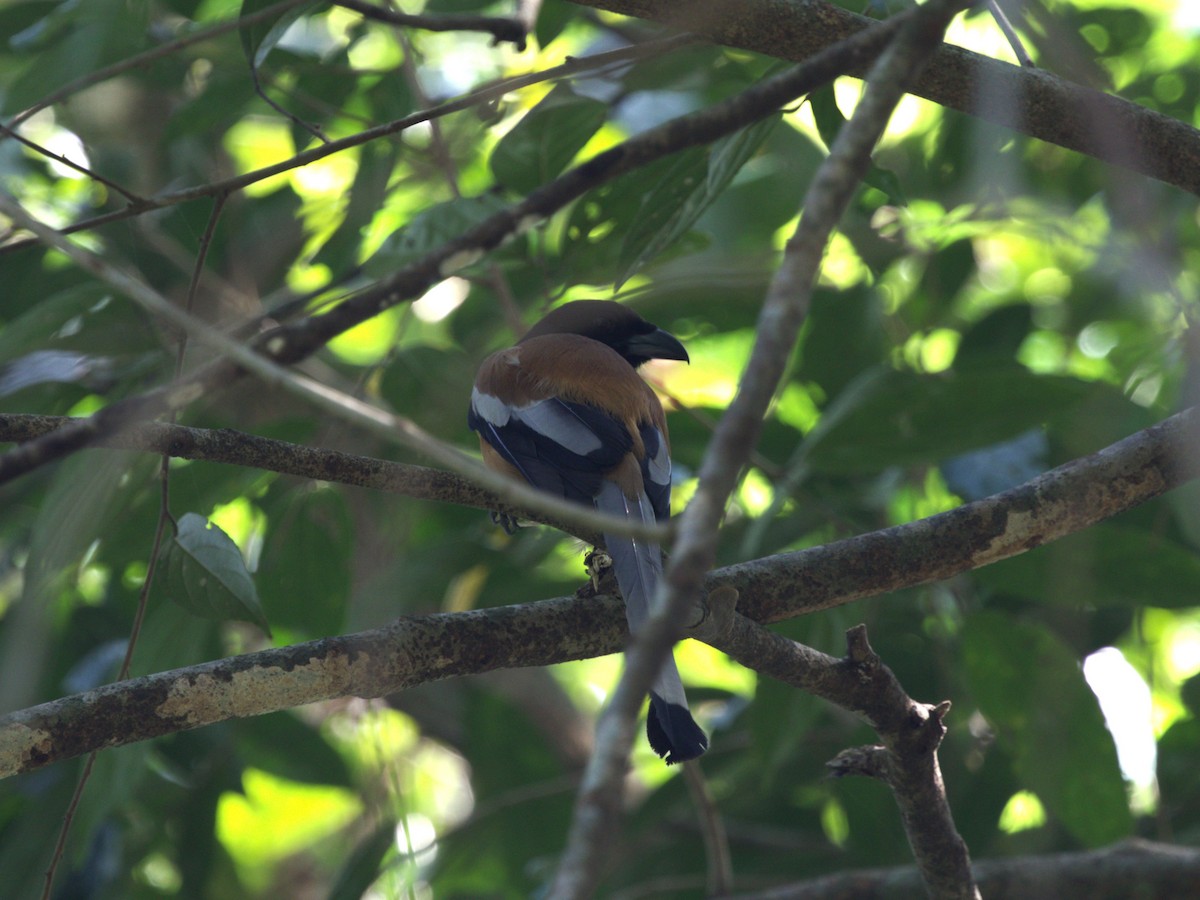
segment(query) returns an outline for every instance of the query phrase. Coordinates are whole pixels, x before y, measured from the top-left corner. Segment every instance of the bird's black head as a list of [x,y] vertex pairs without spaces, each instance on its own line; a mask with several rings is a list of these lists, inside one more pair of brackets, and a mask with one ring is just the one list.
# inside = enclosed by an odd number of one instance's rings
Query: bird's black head
[[565,304],[553,310],[531,328],[521,341],[548,334],[577,334],[600,342],[612,348],[635,368],[651,359],[669,359],[690,361],[685,348],[674,336],[646,321],[629,308],[613,301],[595,300],[582,300]]

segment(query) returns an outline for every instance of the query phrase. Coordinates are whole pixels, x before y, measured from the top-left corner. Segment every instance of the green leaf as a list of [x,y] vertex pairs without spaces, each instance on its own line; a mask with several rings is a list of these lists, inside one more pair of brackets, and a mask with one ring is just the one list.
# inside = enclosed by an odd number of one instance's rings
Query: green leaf
[[502,138],[493,150],[490,161],[491,170],[497,181],[516,192],[527,193],[560,174],[603,124],[609,107],[600,101],[578,96],[567,85],[560,85],[553,90]]
[[338,634],[344,625],[351,584],[350,562],[354,548],[353,522],[341,494],[335,489],[292,488],[281,501],[268,507],[269,525],[258,572],[262,604],[275,626],[290,628],[312,637]]
[[6,88],[0,101],[4,112],[15,112],[34,104],[76,78],[88,75],[108,64],[131,56],[144,48],[149,30],[152,5],[144,3],[129,4],[124,0],[85,0],[85,2],[59,2],[47,16],[30,26],[18,37],[23,49],[37,52],[15,81],[9,83],[6,69]]
[[374,142],[363,147],[342,222],[313,258],[313,265],[328,265],[332,271],[346,271],[358,262],[363,229],[368,226],[379,209],[382,197],[386,196],[389,179],[396,163],[397,153],[395,146],[385,142]]
[[862,372],[877,366],[886,360],[888,346],[884,315],[879,292],[862,287],[836,292],[825,290],[815,291],[804,328],[799,362],[792,378],[802,383],[815,382],[830,400],[834,398]]
[[[809,99],[818,131],[827,148],[832,148],[838,134],[847,120],[836,103],[834,83],[830,83],[810,94]],[[905,206],[907,202],[900,182],[895,173],[872,164],[863,179],[864,183],[884,193],[894,205]]]
[[1112,737],[1108,732],[1097,699],[1083,678],[1079,659],[1047,629],[1034,623],[1015,621],[1005,615],[984,611],[969,616],[963,631],[963,654],[968,681],[984,715],[999,733],[999,741],[1012,752],[1018,777],[1079,840],[1089,846],[1101,846],[1130,834],[1132,819]]
[[328,900],[358,900],[367,895],[369,889],[382,873],[384,859],[396,843],[396,823],[386,819],[358,843],[336,876],[328,896]]
[[[221,654],[218,624],[211,620],[200,621],[188,610],[176,603],[158,603],[148,612],[138,640],[131,666],[131,676],[140,676],[202,662]],[[163,579],[167,574],[165,566],[159,568],[156,578]]]
[[238,547],[223,530],[196,513],[188,513],[179,520],[177,532],[169,548],[167,558],[167,583],[171,599],[195,615],[216,620],[237,619],[253,622],[270,634],[269,626],[263,612],[252,580]]
[[780,116],[771,116],[714,143],[710,151],[699,149],[678,154],[673,165],[666,175],[644,199],[639,213],[626,231],[619,259],[620,270],[615,282],[617,289],[633,274],[683,236],[726,188],[741,168],[756,152],[780,120]]
[[612,273],[624,244],[624,237],[642,210],[644,198],[658,186],[676,164],[676,156],[670,156],[634,170],[588,192],[573,205],[565,228],[559,275],[569,283],[606,283],[613,279]]
[[[278,15],[241,27],[240,33],[243,49],[246,57],[254,68],[258,68],[293,23],[317,5],[316,0],[312,0],[279,11]],[[259,12],[277,4],[278,0],[243,0],[240,12],[242,18]]]
[[845,412],[838,424],[820,432],[819,441],[808,457],[815,468],[836,473],[880,471],[888,467],[930,463],[1012,438],[1062,413],[1103,387],[1066,377],[1036,375],[1016,366],[1002,369],[972,369],[929,375],[889,371],[858,396],[856,407]]
[[1200,601],[1200,555],[1164,536],[1138,528],[1104,524],[1067,537],[1022,555],[989,566],[976,573],[981,583],[1007,593],[1053,605],[1082,607],[1113,606],[1176,608],[1195,607]]
[[402,229],[389,236],[377,251],[364,264],[364,272],[371,277],[383,277],[419,260],[506,207],[502,199],[495,195],[490,194],[469,198],[458,198],[434,205],[418,214]]
[[534,31],[538,46],[543,50],[555,40],[571,22],[580,17],[579,8],[563,0],[544,0],[539,10]]
[[324,738],[316,728],[304,722],[291,712],[282,712],[236,720],[233,724],[239,754],[245,764],[291,781],[310,784],[323,784],[350,787],[352,781],[344,759]]

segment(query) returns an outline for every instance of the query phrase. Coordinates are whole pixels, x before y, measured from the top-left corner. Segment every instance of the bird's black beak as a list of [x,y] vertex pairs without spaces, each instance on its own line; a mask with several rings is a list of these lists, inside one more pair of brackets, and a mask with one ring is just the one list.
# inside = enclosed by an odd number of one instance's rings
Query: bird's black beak
[[626,346],[626,356],[631,358],[681,360],[690,363],[690,359],[686,350],[680,341],[664,329],[657,329],[646,334],[634,336],[628,342]]

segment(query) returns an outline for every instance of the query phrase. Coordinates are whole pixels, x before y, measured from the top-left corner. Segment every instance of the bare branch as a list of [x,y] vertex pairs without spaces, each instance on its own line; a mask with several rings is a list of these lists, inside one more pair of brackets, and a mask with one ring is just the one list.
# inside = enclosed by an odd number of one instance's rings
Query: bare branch
[[856,748],[844,751],[828,764],[835,775],[863,774],[886,782],[895,796],[909,842],[930,897],[948,900],[976,900],[979,895],[973,881],[967,848],[954,826],[936,754],[946,730],[942,720],[949,709],[949,702],[933,706],[913,701],[868,643],[865,626],[860,625],[847,631],[847,656],[839,660],[778,635],[732,611],[732,604],[715,608],[704,640],[746,665],[863,716],[876,730],[885,746]]

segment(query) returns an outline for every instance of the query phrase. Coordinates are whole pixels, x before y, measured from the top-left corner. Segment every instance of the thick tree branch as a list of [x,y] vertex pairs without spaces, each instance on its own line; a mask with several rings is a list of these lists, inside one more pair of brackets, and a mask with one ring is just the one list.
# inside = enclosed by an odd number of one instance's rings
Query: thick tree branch
[[[1192,895],[1200,879],[1200,850],[1134,839],[1101,849],[1087,852],[1009,858],[977,862],[974,866],[975,877],[982,894],[989,900],[1060,900],[1065,897],[1086,897],[1092,900],[1125,900],[1134,896],[1142,900],[1173,900]],[[735,894],[736,900],[923,900],[927,896],[919,872],[913,867],[859,870],[763,891]]]
[[[119,683],[0,717],[0,778],[100,749],[239,717],[257,715],[337,696],[380,696],[426,681],[517,666],[539,666],[617,652],[628,637],[623,608],[618,597],[563,598],[473,612],[402,618],[386,628],[220,660]],[[1200,410],[1184,412],[1092,455],[1073,461],[1017,488],[920,521],[801,551],[714,570],[705,584],[711,592],[724,585],[739,591],[739,612],[758,622],[774,621],[945,578],[1024,552],[1124,511],[1200,475]]]
[[[955,46],[943,45],[910,92],[936,103],[1200,195],[1200,133],[1190,125],[1120,98],[1069,82],[1043,70],[1012,65]],[[706,36],[719,43],[800,62],[829,45],[872,26],[874,21],[820,0],[748,0],[734,4],[712,0],[572,0],[580,4],[650,20]],[[851,74],[865,75],[865,66]]]

